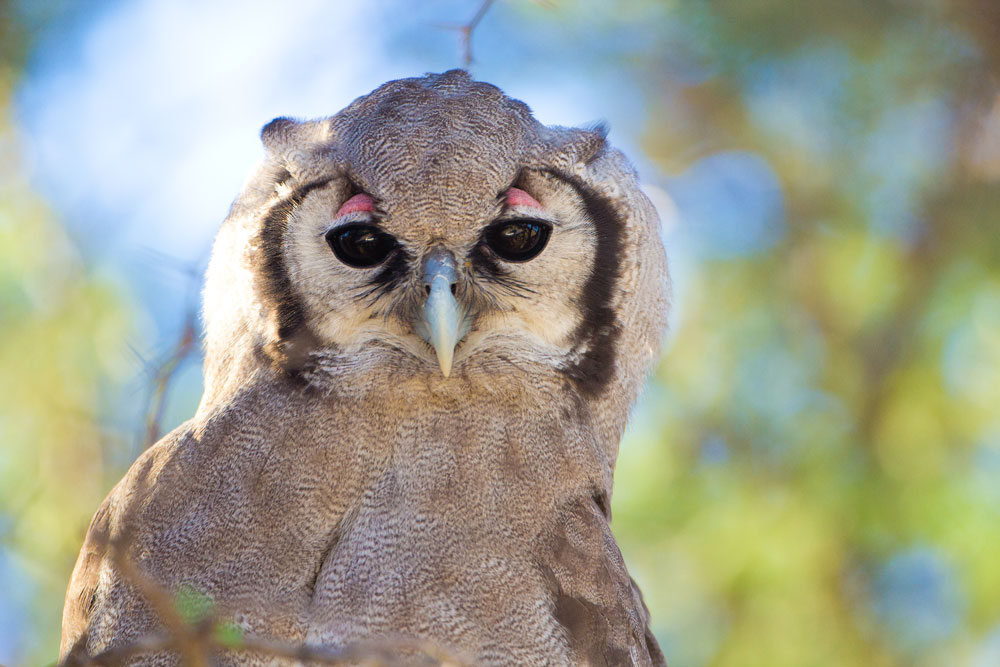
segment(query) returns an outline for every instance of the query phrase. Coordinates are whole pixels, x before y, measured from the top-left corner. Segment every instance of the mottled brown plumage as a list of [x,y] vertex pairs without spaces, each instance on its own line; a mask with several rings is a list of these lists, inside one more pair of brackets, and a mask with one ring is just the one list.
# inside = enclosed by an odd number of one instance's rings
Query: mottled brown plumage
[[[267,155],[236,201],[217,238],[205,289],[205,393],[197,414],[142,455],[97,512],[68,588],[63,627],[63,652],[78,643],[92,653],[158,630],[158,619],[108,558],[107,542],[128,531],[128,555],[146,574],[173,589],[184,585],[206,594],[250,635],[332,646],[387,636],[423,638],[462,651],[484,665],[663,664],[644,606],[610,530],[608,509],[614,464],[628,412],[658,347],[666,310],[667,276],[655,213],[623,156],[607,145],[602,132],[541,126],[523,104],[459,71],[387,83],[331,118],[309,122],[276,119],[262,131]],[[435,251],[455,260],[452,293],[466,324],[449,375],[417,325],[429,294],[428,259]],[[539,202],[530,214],[552,229],[546,247],[529,262],[504,261],[482,239],[493,221],[526,217],[504,205],[504,193],[514,185]],[[383,262],[371,268],[349,267],[335,257],[323,235],[346,222],[374,224],[399,243]],[[372,196],[376,211],[335,216],[341,205],[359,191]],[[245,654],[225,656],[226,664],[262,664],[268,661]],[[170,664],[174,657],[150,655],[141,664]]]

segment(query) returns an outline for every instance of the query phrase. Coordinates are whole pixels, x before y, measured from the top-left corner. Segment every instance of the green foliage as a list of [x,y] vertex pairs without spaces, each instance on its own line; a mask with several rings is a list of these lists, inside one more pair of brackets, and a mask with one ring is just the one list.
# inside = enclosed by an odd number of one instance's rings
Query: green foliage
[[242,629],[231,623],[223,623],[214,628],[214,639],[219,645],[229,648],[237,648],[243,646],[244,640],[244,635]]
[[184,586],[175,592],[174,603],[182,619],[190,625],[195,625],[211,616],[214,606],[210,597],[189,586]]
[[[116,287],[87,268],[57,220],[23,180],[18,148],[6,114],[0,117],[0,295],[3,305],[0,315],[0,438],[4,447],[0,462],[0,507],[6,508],[0,528],[0,543],[12,565],[25,573],[26,590],[20,593],[47,602],[30,609],[34,616],[26,622],[37,651],[24,659],[35,664],[52,658],[58,645],[61,601],[72,565],[93,511],[108,490],[109,476],[105,461],[107,449],[122,438],[103,431],[99,417],[101,392],[125,379],[122,362],[131,318]],[[0,86],[0,109],[6,109],[9,82]]]
[[[967,17],[927,3],[917,12],[883,3],[785,3],[757,2],[677,2],[669,30],[693,34],[704,75],[678,91],[661,65],[674,44],[647,54],[648,155],[673,174],[708,152],[747,147],[766,159],[782,185],[787,217],[785,235],[772,247],[734,257],[686,262],[671,341],[622,451],[616,478],[615,530],[646,594],[657,630],[674,665],[823,665],[960,664],[982,655],[983,643],[1000,628],[998,455],[1000,451],[1000,197],[1000,144],[983,145],[999,125],[997,89],[976,84],[999,73],[981,56]],[[678,232],[666,237],[674,258],[700,233],[682,213]]]

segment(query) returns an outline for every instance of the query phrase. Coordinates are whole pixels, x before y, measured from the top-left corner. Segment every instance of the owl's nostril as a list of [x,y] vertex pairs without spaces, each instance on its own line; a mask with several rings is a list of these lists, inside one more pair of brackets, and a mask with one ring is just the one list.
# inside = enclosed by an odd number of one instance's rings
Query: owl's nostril
[[429,252],[424,263],[423,285],[426,297],[430,297],[433,290],[443,290],[446,283],[448,285],[452,296],[457,294],[457,272],[456,265],[453,255],[442,247],[438,246]]
[[[430,283],[425,282],[424,287],[425,295],[430,297],[432,287]],[[457,293],[457,283],[450,283],[450,291],[453,296]]]

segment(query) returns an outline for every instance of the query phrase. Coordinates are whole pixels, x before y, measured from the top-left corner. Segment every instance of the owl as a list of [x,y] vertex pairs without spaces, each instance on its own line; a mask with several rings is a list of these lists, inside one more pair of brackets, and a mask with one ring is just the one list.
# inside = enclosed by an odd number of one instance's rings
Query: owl
[[[196,414],[140,456],[96,512],[68,587],[63,620],[62,654],[90,655],[162,632],[163,619],[109,549],[128,534],[124,556],[131,567],[170,591],[195,591],[235,624],[244,637],[336,648],[402,637],[446,647],[481,665],[664,665],[639,589],[630,577],[609,525],[613,470],[628,411],[659,348],[667,310],[668,278],[656,213],[624,156],[607,143],[604,131],[543,126],[523,103],[457,70],[386,83],[331,117],[308,122],[279,117],[263,127],[264,158],[239,194],[215,241],[204,290],[205,390]],[[219,657],[223,664],[273,664],[275,659],[233,650]],[[176,664],[176,654],[147,652],[138,664]],[[397,657],[400,665],[420,660],[413,653]]]

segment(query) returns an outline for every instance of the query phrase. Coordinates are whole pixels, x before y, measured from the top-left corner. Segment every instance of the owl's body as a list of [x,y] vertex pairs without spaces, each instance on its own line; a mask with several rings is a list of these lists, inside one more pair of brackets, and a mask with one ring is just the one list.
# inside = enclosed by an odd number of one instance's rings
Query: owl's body
[[[667,276],[654,213],[624,160],[594,132],[540,126],[523,105],[458,71],[388,83],[330,119],[302,124],[280,118],[263,130],[268,156],[237,201],[217,240],[206,288],[206,391],[198,413],[142,456],[97,512],[67,593],[62,646],[92,653],[156,632],[161,627],[147,600],[123,579],[108,554],[108,543],[128,532],[128,557],[147,575],[173,590],[184,585],[208,596],[249,635],[334,647],[387,637],[421,638],[455,650],[481,664],[661,664],[663,659],[648,628],[648,616],[609,529],[608,504],[618,441],[664,324]],[[264,664],[269,659],[234,653],[224,659],[233,664]],[[170,663],[170,656],[150,654],[148,664]]]

